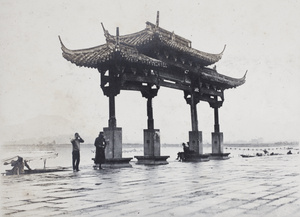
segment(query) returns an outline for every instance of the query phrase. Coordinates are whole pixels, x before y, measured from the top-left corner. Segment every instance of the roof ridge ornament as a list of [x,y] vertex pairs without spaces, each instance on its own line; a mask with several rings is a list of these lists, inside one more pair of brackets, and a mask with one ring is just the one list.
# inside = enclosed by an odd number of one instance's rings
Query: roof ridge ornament
[[107,39],[109,35],[109,34],[108,30],[106,30],[102,22],[101,21],[101,25],[103,29],[104,35],[106,38]]
[[159,11],[157,11],[156,24],[157,29],[159,26]]
[[175,41],[175,35],[174,31],[172,31],[171,38],[172,41]]
[[226,44],[225,44],[223,49],[221,53],[218,55],[221,55],[222,56],[226,48]]
[[248,71],[247,69],[243,77],[245,79]]
[[62,51],[66,52],[70,50],[66,48],[62,41],[60,36],[58,36],[61,46]]
[[62,47],[65,47],[61,39],[60,34],[58,37]]
[[116,40],[115,51],[120,51],[120,47],[119,32],[119,27],[116,27]]

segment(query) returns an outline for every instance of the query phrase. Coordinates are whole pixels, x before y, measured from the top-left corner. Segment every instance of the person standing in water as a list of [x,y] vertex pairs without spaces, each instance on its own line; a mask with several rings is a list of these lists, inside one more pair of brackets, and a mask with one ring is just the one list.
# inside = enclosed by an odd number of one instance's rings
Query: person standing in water
[[74,137],[71,141],[72,145],[72,161],[73,171],[81,171],[79,170],[80,156],[80,143],[84,143],[84,141],[80,136],[78,133],[75,133]]
[[94,162],[96,165],[99,164],[99,169],[102,169],[101,164],[105,163],[105,150],[107,143],[104,137],[104,136],[103,132],[100,132],[98,137],[95,139],[95,143],[94,144],[96,148],[96,152]]

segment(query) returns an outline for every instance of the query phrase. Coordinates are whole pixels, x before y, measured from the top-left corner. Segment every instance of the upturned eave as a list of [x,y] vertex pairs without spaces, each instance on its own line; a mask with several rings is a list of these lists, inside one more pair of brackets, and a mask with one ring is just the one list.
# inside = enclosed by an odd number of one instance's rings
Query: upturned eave
[[98,68],[102,65],[114,60],[115,54],[118,53],[119,61],[123,61],[123,63],[132,63],[143,64],[154,67],[160,67],[165,68],[168,66],[163,62],[147,56],[138,52],[134,47],[123,45],[125,44],[116,45],[109,42],[105,44],[91,48],[75,50],[71,50],[65,47],[60,37],[59,38],[61,45],[62,55],[65,59],[81,67],[81,66],[91,68]]
[[235,88],[244,84],[246,80],[247,70],[242,78],[235,78],[224,75],[219,73],[215,71],[212,73],[208,71],[203,71],[200,73],[201,79],[207,80],[211,82],[224,89],[226,89]]

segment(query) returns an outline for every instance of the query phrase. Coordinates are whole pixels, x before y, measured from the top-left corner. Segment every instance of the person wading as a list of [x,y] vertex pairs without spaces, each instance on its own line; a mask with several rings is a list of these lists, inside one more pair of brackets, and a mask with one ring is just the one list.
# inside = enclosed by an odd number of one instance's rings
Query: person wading
[[84,143],[84,141],[77,132],[74,136],[75,138],[71,140],[72,146],[72,159],[73,171],[81,171],[79,170],[80,156],[80,143]]
[[99,164],[99,169],[102,169],[101,164],[105,163],[105,150],[107,143],[104,137],[104,136],[103,132],[100,132],[98,137],[95,139],[95,143],[94,144],[96,148],[96,151],[94,163],[97,164],[95,165]]

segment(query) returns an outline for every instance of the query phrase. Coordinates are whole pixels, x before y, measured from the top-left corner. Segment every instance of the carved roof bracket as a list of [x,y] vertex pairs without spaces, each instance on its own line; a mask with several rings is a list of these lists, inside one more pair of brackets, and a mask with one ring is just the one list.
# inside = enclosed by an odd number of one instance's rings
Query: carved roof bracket
[[155,98],[153,97],[157,96],[158,91],[160,87],[157,85],[148,83],[147,86],[147,88],[146,89],[141,91],[142,97],[144,97],[148,99],[151,98]]
[[191,105],[192,101],[192,96],[194,99],[194,103],[197,104],[200,102],[200,97],[198,93],[197,95],[197,91],[195,94],[194,90],[190,91],[184,91],[184,97],[186,101],[187,104]]
[[218,101],[214,102],[209,102],[210,107],[213,108],[218,108],[222,107],[223,103],[223,101]]

